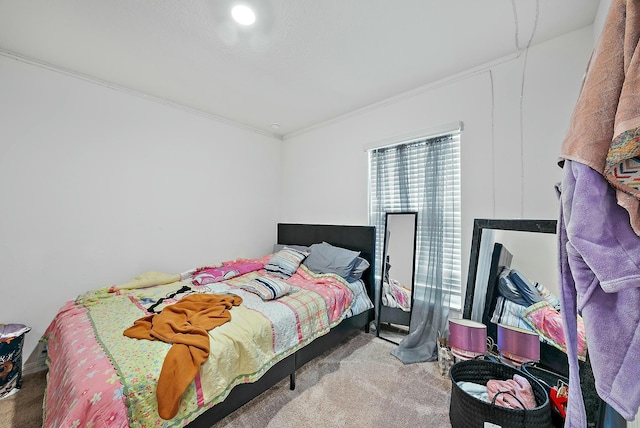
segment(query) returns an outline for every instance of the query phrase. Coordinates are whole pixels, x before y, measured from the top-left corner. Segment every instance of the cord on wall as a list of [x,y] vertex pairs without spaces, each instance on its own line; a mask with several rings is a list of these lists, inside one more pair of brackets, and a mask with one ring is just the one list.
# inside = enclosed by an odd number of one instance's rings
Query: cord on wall
[[496,179],[495,144],[495,99],[493,73],[490,68],[489,73],[491,93],[491,143],[492,163],[491,167],[492,173],[492,189],[493,217],[496,218]]
[[[536,0],[536,11],[534,23],[530,37],[524,49],[524,55],[522,71],[520,94],[519,107],[520,133],[520,145],[521,187],[521,196],[520,200],[521,210],[521,217],[524,218],[524,205],[525,183],[524,150],[523,98],[524,94],[525,74],[529,48],[535,35],[537,27],[539,15],[539,0]],[[515,38],[516,50],[520,50],[519,41],[519,27],[516,8],[515,4],[515,0],[512,0],[512,6],[514,15],[515,27]]]

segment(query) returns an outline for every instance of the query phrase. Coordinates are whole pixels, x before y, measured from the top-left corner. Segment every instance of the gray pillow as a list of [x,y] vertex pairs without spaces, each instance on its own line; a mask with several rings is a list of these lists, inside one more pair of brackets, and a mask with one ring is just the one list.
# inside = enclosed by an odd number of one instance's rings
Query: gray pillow
[[370,267],[370,263],[365,259],[361,257],[358,257],[354,266],[348,278],[347,277],[348,282],[354,282],[360,279],[366,269]]
[[537,291],[519,272],[506,267],[499,273],[498,282],[498,290],[499,294],[514,303],[527,307],[538,302],[543,299]]
[[275,244],[273,246],[273,253],[276,253],[281,250],[285,247],[291,248],[302,252],[309,252],[309,247],[307,246],[295,245]]
[[349,277],[355,265],[360,252],[334,246],[325,242],[311,245],[309,249],[310,255],[304,260],[303,264],[314,273],[334,273],[346,279]]

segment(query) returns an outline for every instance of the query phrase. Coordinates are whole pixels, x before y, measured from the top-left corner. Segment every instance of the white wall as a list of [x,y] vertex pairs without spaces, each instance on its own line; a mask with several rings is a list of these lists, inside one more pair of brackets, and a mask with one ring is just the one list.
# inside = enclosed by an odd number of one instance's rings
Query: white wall
[[[560,169],[555,162],[580,88],[585,68],[593,47],[593,27],[587,27],[531,48],[529,52],[436,84],[403,95],[286,139],[284,145],[283,180],[282,220],[353,224],[367,224],[367,186],[368,158],[363,146],[373,142],[386,140],[457,121],[465,123],[461,137],[462,189],[462,282],[465,287],[474,218],[557,218],[557,200],[553,186],[560,178]],[[555,277],[557,267],[553,264],[548,270]]]
[[608,13],[611,6],[611,0],[600,0],[598,10],[596,16],[594,20],[594,44],[595,44],[601,33],[603,29]]
[[135,96],[0,55],[0,284],[1,290],[0,323],[23,323],[33,328],[26,336],[24,358],[31,357],[37,342],[61,305],[82,292],[125,281],[147,270],[176,273],[202,265],[242,257],[262,256],[270,250],[276,235],[276,223],[279,219],[281,141]]

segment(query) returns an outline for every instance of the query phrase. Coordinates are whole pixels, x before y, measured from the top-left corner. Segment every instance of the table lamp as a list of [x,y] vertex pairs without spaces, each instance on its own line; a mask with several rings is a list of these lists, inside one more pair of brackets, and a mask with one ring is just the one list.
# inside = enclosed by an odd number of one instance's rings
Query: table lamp
[[449,319],[449,344],[453,355],[462,360],[472,359],[480,355],[484,355],[487,348],[487,329],[485,325],[481,323],[466,319]]
[[533,332],[516,327],[502,324],[498,324],[497,332],[498,348],[502,362],[512,365],[519,366],[524,362],[530,361],[537,362],[540,360],[540,342],[538,334]]

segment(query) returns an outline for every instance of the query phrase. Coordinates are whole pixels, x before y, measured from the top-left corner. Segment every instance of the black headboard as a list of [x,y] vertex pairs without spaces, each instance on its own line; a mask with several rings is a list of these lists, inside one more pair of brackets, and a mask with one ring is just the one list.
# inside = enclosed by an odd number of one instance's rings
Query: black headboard
[[481,322],[487,326],[487,335],[493,338],[497,344],[497,325],[490,322],[497,303],[497,299],[499,295],[497,288],[498,278],[504,267],[510,267],[513,256],[501,243],[494,243],[494,247],[492,255],[487,286],[486,299]]
[[332,245],[341,247],[356,251],[360,251],[362,257],[370,263],[370,267],[364,274],[362,278],[364,282],[371,300],[374,301],[375,245],[375,226],[332,225],[310,224],[278,223],[277,240],[277,244],[294,245],[303,245],[308,246],[315,243],[327,242]]

